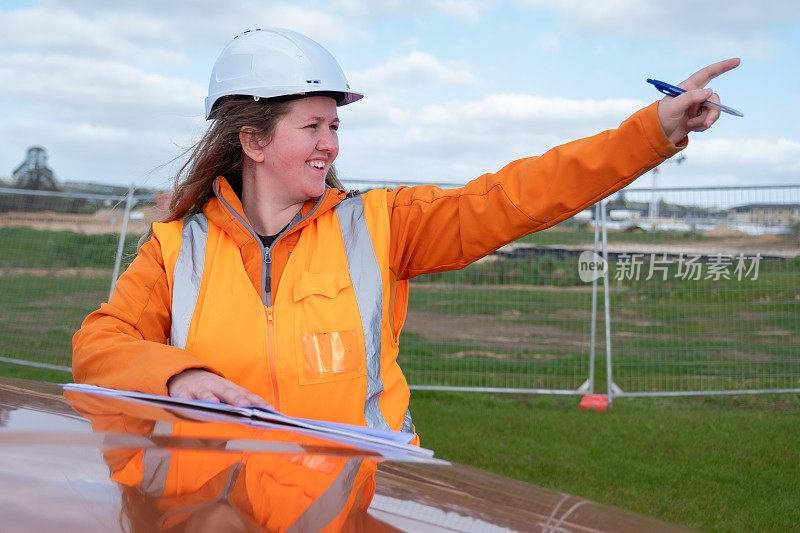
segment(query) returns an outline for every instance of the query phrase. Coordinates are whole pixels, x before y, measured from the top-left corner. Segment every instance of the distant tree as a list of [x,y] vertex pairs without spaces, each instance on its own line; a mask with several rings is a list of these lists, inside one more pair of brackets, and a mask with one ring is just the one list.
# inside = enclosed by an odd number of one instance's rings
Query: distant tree
[[57,191],[58,187],[55,181],[54,173],[47,165],[47,155],[45,149],[40,146],[33,146],[28,148],[25,161],[16,168],[12,173],[12,177],[17,180],[17,187],[32,190],[42,190]]

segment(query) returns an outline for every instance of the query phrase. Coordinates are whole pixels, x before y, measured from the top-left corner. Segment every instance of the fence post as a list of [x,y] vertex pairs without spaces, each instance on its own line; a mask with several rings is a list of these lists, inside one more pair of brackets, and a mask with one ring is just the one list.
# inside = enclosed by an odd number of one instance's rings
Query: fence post
[[[593,277],[592,284],[591,317],[590,330],[589,379],[588,377],[589,387],[589,394],[594,394],[595,368],[595,359],[597,307],[597,277]],[[594,230],[594,244],[593,251],[595,256],[592,260],[596,260],[598,249],[600,214],[600,203],[595,203]]]
[[609,278],[610,268],[608,257],[606,214],[606,200],[600,201],[601,207],[602,240],[603,258],[605,262],[607,270],[603,276],[604,292],[605,331],[606,359],[607,392],[609,407],[613,401],[614,387],[612,369],[611,339],[610,316]]
[[136,201],[134,197],[135,186],[132,182],[126,195],[125,208],[122,225],[115,261],[114,271],[113,271],[109,295],[109,301],[114,290],[116,281],[118,277],[121,264],[121,259],[124,248],[124,244],[126,236],[128,223],[132,207],[135,205]]

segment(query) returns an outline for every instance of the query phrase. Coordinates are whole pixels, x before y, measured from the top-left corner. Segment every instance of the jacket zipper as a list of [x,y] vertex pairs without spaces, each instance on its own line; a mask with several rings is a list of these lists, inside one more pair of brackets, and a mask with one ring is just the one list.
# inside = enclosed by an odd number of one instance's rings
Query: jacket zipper
[[265,308],[267,317],[267,346],[269,366],[274,395],[274,403],[273,408],[280,413],[280,403],[278,390],[277,369],[275,353],[274,330],[274,310],[271,300],[271,246],[264,251],[266,271],[267,274],[265,282],[265,288],[267,299]]
[[[262,271],[263,292],[262,297],[262,303],[264,303],[267,316],[267,326],[268,358],[274,394],[274,407],[276,411],[280,411],[276,367],[274,332],[274,308],[272,304],[271,285],[271,249],[280,238],[284,235],[285,231],[278,235],[270,247],[265,248],[256,232],[247,222],[224,198],[219,189],[219,179],[214,182],[213,189],[215,195],[230,213],[253,237],[264,253],[264,271]],[[294,227],[301,222],[311,217],[317,211],[325,192],[317,198],[316,204],[306,215],[291,223],[289,227]]]

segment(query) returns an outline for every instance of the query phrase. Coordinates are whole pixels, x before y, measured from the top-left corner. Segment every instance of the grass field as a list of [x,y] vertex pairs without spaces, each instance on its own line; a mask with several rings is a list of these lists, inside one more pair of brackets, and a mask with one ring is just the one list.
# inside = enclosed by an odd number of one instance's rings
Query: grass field
[[[800,395],[784,395],[667,399],[618,399],[610,413],[578,412],[576,396],[502,396],[414,391],[411,409],[424,446],[434,448],[439,456],[689,526],[714,531],[784,531],[800,529],[800,451]],[[458,272],[439,274],[412,281],[408,318],[401,339],[401,364],[412,384],[561,389],[575,390],[588,376],[591,287],[578,279],[575,259],[546,256],[524,261],[484,262]],[[728,390],[740,388],[800,388],[800,259],[762,261],[759,280],[679,280],[670,272],[669,280],[612,281],[610,290],[615,383],[630,393],[643,390]],[[39,231],[23,228],[0,228],[0,356],[69,366],[72,335],[86,315],[107,298],[116,243],[115,236]],[[707,246],[709,239],[696,235],[618,234],[619,242],[664,242]],[[59,381],[69,380],[69,374],[0,363],[0,375]],[[587,242],[587,231],[537,233],[538,244]],[[605,390],[605,358],[597,357],[595,390]],[[598,355],[604,351],[602,312],[597,324]],[[136,239],[127,239],[126,258],[130,260]]]
[[[676,279],[672,270],[666,281],[660,279],[618,282],[612,279],[610,293],[612,344],[616,384],[626,391],[715,390],[797,388],[800,384],[800,259],[761,261],[758,279]],[[430,385],[491,386],[576,389],[587,376],[592,295],[588,284],[544,284],[542,280],[554,279],[541,272],[550,263],[538,261],[514,261],[504,267],[513,276],[514,284],[469,283],[470,276],[483,279],[472,271],[496,267],[478,264],[459,272],[441,274],[432,282],[412,283],[409,309],[425,318],[419,321],[410,313],[404,333],[402,362],[413,383]],[[601,302],[596,341],[597,353],[603,353],[605,337]],[[554,270],[578,270],[565,260]],[[604,368],[604,359],[596,360],[597,367]],[[603,302],[602,288],[597,301]]]
[[[590,286],[577,277],[577,259],[555,255],[522,260],[488,261],[460,270],[413,279],[408,316],[401,340],[401,362],[413,384],[575,390],[587,379],[592,296]],[[610,299],[614,382],[625,391],[771,389],[800,387],[800,258],[761,261],[758,279],[678,279],[672,264],[667,280],[611,280]],[[117,239],[114,235],[89,235],[22,228],[0,228],[0,348],[0,355],[65,365],[69,362],[71,337],[84,317],[106,299]],[[612,242],[653,242],[657,236],[669,245],[706,244],[710,240],[698,234],[621,233],[612,234]],[[541,243],[586,242],[591,232],[559,229],[527,237]],[[598,295],[597,353],[602,355],[605,339],[601,289]],[[135,238],[126,239],[126,262],[133,256]],[[605,375],[598,371],[597,390],[605,389]],[[604,359],[595,360],[598,369],[604,368]]]
[[608,413],[580,412],[576,397],[528,396],[502,396],[414,391],[411,409],[424,446],[433,448],[440,457],[485,468],[501,474],[690,527],[710,531],[797,531],[800,526],[800,454],[796,445],[800,440],[800,395],[661,399],[646,398],[618,399]]
[[[108,269],[113,267],[119,239],[119,234],[100,234],[90,235],[67,231],[55,231],[39,230],[26,227],[0,227],[0,268],[12,268],[16,267],[29,268],[95,267]],[[125,257],[130,258],[136,253],[137,237],[130,235],[126,239],[124,250]]]
[[111,276],[109,271],[103,277],[91,278],[37,276],[0,276],[0,318],[4,326],[0,330],[0,355],[44,363],[69,366],[71,359],[71,338],[89,312],[98,307],[99,303],[107,299]]

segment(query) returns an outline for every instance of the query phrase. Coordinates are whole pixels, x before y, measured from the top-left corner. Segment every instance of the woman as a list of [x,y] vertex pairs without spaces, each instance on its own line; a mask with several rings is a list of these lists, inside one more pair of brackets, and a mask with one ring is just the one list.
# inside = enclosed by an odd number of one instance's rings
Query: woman
[[553,226],[622,187],[685,147],[688,131],[705,131],[720,114],[700,104],[717,96],[704,87],[709,80],[739,64],[736,58],[704,68],[681,84],[688,92],[641,109],[616,129],[558,147],[539,157],[520,160],[451,191],[425,186],[349,194],[342,190],[331,170],[338,151],[336,107],[358,101],[333,57],[310,38],[284,30],[254,30],[238,36],[224,49],[213,70],[206,108],[207,118],[215,120],[180,174],[167,223],[154,223],[152,235],[119,282],[109,302],[90,315],[75,336],[73,371],[76,382],[236,404],[271,405],[284,414],[414,432],[408,408],[409,389],[397,363],[398,341],[406,311],[408,279],[421,274],[461,268],[522,235]]

